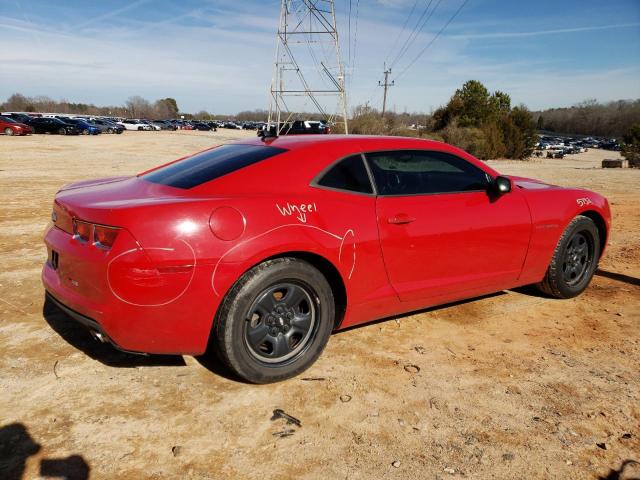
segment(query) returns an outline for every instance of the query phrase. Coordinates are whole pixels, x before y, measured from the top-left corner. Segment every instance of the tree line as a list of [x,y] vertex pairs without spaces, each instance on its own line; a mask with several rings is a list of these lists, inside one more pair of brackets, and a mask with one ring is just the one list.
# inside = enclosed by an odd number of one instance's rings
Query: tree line
[[178,118],[179,110],[176,100],[170,97],[151,102],[140,96],[131,96],[122,106],[97,106],[93,104],[71,102],[65,99],[58,101],[45,96],[28,97],[20,93],[14,93],[4,103],[0,104],[0,111],[35,112],[52,112],[64,114],[89,115],[154,119],[167,119]]
[[622,100],[605,103],[599,103],[595,100],[588,100],[574,106],[566,108],[556,108],[535,112],[536,125],[539,130],[560,133],[588,135],[602,137],[621,137],[627,133],[633,125],[640,124],[640,99],[634,100]]

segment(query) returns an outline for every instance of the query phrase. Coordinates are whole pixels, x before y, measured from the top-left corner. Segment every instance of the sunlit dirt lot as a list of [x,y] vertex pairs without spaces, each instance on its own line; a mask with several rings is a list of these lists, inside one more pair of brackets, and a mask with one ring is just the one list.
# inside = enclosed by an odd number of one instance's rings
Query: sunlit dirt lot
[[[212,360],[183,357],[142,357],[125,355],[93,341],[86,332],[54,308],[45,307],[40,271],[46,255],[41,239],[56,190],[67,182],[95,177],[132,174],[183,155],[256,132],[220,130],[216,132],[126,132],[120,136],[79,137],[37,136],[0,138],[0,478],[35,478],[61,475],[66,478],[262,478],[370,479],[375,478],[619,478],[639,477],[640,448],[640,170],[602,170],[599,161],[619,154],[595,150],[560,160],[490,163],[503,173],[534,177],[562,185],[582,186],[606,194],[613,207],[614,225],[608,251],[588,291],[576,299],[561,301],[544,298],[531,289],[519,289],[336,333],[319,361],[301,377],[273,385],[255,386],[238,382]],[[271,417],[278,408],[300,420],[301,427]]]

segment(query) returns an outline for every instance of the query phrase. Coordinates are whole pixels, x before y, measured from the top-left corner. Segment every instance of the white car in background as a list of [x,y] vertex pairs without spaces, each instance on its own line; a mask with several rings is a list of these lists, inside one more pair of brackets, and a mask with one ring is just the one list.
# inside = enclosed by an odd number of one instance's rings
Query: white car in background
[[142,122],[148,124],[151,128],[151,129],[155,131],[159,131],[163,129],[158,125],[156,125],[153,121],[147,120],[142,120]]
[[117,123],[121,125],[127,130],[140,131],[147,131],[154,130],[150,125],[137,119],[125,119]]

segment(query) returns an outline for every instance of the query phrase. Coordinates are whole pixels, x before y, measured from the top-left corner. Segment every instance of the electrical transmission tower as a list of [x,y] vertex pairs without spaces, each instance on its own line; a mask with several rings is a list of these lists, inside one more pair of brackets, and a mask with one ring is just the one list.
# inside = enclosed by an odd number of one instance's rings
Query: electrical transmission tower
[[[268,122],[270,128],[274,124],[278,135],[288,121],[292,120],[301,106],[289,97],[301,97],[305,100],[302,109],[310,102],[322,114],[324,119],[332,123],[344,123],[344,132],[348,134],[347,115],[347,103],[344,68],[341,56],[334,4],[334,0],[282,0],[279,25],[277,35],[276,56],[271,87],[271,97]],[[338,104],[330,105],[331,99]]]

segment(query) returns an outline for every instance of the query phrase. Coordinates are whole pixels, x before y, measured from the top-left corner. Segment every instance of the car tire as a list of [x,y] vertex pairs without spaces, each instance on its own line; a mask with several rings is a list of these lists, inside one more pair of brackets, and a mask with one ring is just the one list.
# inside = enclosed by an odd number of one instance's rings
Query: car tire
[[579,215],[574,218],[566,228],[559,240],[544,279],[537,286],[542,292],[556,298],[566,299],[574,297],[582,293],[588,286],[597,268],[601,250],[601,241],[597,227],[593,220],[585,216]]
[[14,131],[9,127],[6,127],[4,131],[5,135],[9,136],[13,136],[14,135]]
[[220,358],[241,378],[251,383],[262,384],[279,381],[296,376],[313,364],[322,352],[333,329],[335,317],[335,307],[333,293],[324,275],[308,262],[294,258],[279,258],[261,263],[244,274],[233,286],[222,301],[214,322],[212,344]]
[[81,135],[89,135],[89,133],[90,133],[88,129],[83,129],[81,133],[83,134]]
[[63,128],[61,128],[58,130],[58,134],[61,135],[66,135],[67,133],[67,131]]
[[111,128],[109,128],[106,130],[108,134],[113,134],[114,132],[115,131]]

